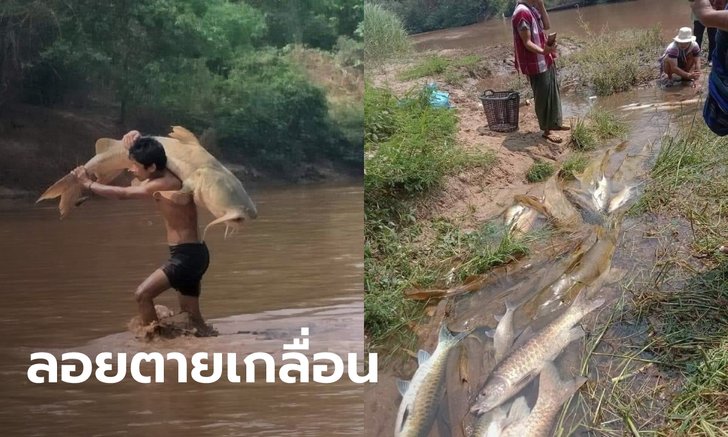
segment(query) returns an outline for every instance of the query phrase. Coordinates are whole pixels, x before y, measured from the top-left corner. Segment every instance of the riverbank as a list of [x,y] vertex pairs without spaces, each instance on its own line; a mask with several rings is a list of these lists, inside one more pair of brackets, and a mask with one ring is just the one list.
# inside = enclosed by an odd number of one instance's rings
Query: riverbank
[[[665,147],[650,177],[653,181],[629,221],[629,236],[624,232],[615,264],[632,269],[617,286],[626,290],[622,302],[613,307],[614,314],[589,325],[590,338],[586,346],[589,374],[593,379],[580,394],[581,427],[607,435],[647,432],[667,434],[713,435],[725,425],[726,403],[718,393],[725,388],[721,373],[725,357],[722,327],[705,334],[706,325],[725,325],[726,315],[718,308],[723,299],[725,269],[722,256],[714,253],[715,246],[725,236],[716,224],[722,221],[722,197],[723,163],[709,133],[689,140],[710,144],[712,148],[697,147],[694,154],[679,137],[659,138],[664,131],[649,140]],[[513,195],[535,191],[538,184],[529,183],[529,174],[537,163],[548,163],[560,174],[578,173],[592,150],[612,145],[628,135],[613,126],[581,107],[569,121],[575,129],[558,146],[543,141],[530,106],[521,106],[519,131],[503,135],[488,131],[478,96],[483,89],[519,89],[523,100],[529,98],[526,82],[509,73],[510,47],[495,45],[478,51],[448,50],[421,53],[388,65],[369,78],[372,85],[401,94],[433,82],[449,94],[458,117],[457,144],[463,150],[492,153],[495,158],[493,166],[445,173],[442,183],[410,204],[409,222],[389,221],[391,235],[402,235],[417,227],[419,238],[407,243],[396,240],[396,249],[411,266],[419,266],[419,259],[438,255],[441,263],[431,262],[430,290],[412,286],[411,276],[389,276],[389,289],[399,296],[388,296],[389,314],[398,320],[387,339],[376,338],[367,324],[368,346],[389,355],[387,369],[404,378],[411,374],[411,359],[420,344],[433,346],[431,337],[449,307],[442,294],[467,278],[458,275],[457,266],[473,260],[464,252],[437,252],[451,241],[462,241],[466,235],[477,235],[494,220],[502,224],[501,214],[513,201]],[[598,93],[605,95],[634,88],[656,88],[657,68],[650,62],[667,42],[659,41],[659,33],[654,30],[618,32],[610,37],[563,41],[564,51],[560,64],[563,95],[584,98]],[[538,240],[538,235],[496,264],[485,265],[485,269],[524,257]],[[653,252],[655,235],[661,235],[669,251],[653,253],[654,257],[626,249],[632,247]],[[602,68],[618,58],[622,64],[636,65],[638,69],[625,76],[616,68],[609,72]],[[693,189],[715,197],[699,197],[690,209],[680,205]],[[384,389],[371,395],[381,403],[389,396],[398,397]],[[685,192],[673,190],[686,182],[685,166],[693,166]],[[369,265],[379,266],[382,254],[367,253]],[[698,174],[701,167],[721,174],[707,179]],[[675,363],[667,357],[685,355],[684,347],[690,350],[688,359]],[[404,296],[431,298],[428,304],[416,303]],[[609,48],[594,45],[600,40],[620,56],[604,56]],[[691,106],[696,125],[702,124],[698,107]],[[700,92],[706,84],[700,81],[694,90],[684,88],[686,94]],[[701,290],[712,291],[690,301],[685,300]],[[616,139],[600,137],[604,126]],[[642,47],[630,53],[618,52],[628,47]],[[372,282],[367,282],[367,299],[371,299]],[[704,315],[706,324],[690,321]],[[680,275],[667,274],[672,267],[680,270]],[[429,73],[412,80],[415,71]],[[602,71],[603,77],[587,75],[593,71]],[[568,429],[559,429],[559,435],[569,435]],[[382,411],[369,404],[366,411]],[[671,198],[678,203],[659,203]],[[475,53],[477,61],[467,61]],[[669,147],[673,142],[684,147]]]
[[[394,193],[390,196],[403,201],[408,221],[401,221],[390,216],[384,219],[367,209],[368,242],[383,241],[400,249],[392,251],[381,249],[384,244],[375,244],[369,255],[371,273],[383,266],[393,267],[387,274],[378,273],[369,277],[369,302],[367,318],[370,347],[388,344],[388,333],[401,331],[402,326],[410,326],[424,314],[422,304],[413,304],[403,297],[407,289],[448,288],[485,272],[491,267],[507,263],[527,254],[528,247],[514,241],[502,245],[500,240],[492,240],[484,251],[489,262],[481,262],[484,256],[472,250],[438,250],[444,246],[466,246],[464,235],[497,234],[494,229],[503,224],[499,216],[513,201],[513,195],[536,190],[553,171],[567,177],[585,166],[585,152],[617,142],[625,135],[624,126],[615,115],[604,111],[583,112],[563,121],[573,130],[559,133],[562,143],[555,144],[544,139],[530,103],[532,96],[527,80],[514,72],[511,46],[496,45],[475,50],[446,50],[418,53],[387,64],[367,72],[367,96],[379,89],[400,98],[422,90],[430,82],[448,94],[458,121],[453,136],[454,148],[465,153],[490,155],[488,165],[450,168],[441,171],[441,179],[418,195],[404,198]],[[658,71],[649,64],[638,65],[639,60],[655,56],[661,43],[655,29],[621,32],[602,38],[589,34],[585,40],[566,39],[561,44],[559,66],[562,95],[590,95],[596,89],[609,93],[634,87],[654,87]],[[480,96],[485,89],[499,90],[512,89],[520,92],[519,128],[516,132],[502,133],[489,131]],[[620,75],[616,69],[601,68],[611,60],[610,53],[635,67],[633,76]],[[366,118],[367,136],[382,123]],[[475,270],[458,274],[459,264],[480,266]],[[386,227],[373,226],[373,216],[390,224]],[[367,172],[379,165],[367,155]],[[366,114],[382,112],[382,108],[367,107]],[[386,253],[397,253],[397,262]],[[372,198],[372,190],[367,190],[367,200]],[[451,279],[454,271],[458,280]]]

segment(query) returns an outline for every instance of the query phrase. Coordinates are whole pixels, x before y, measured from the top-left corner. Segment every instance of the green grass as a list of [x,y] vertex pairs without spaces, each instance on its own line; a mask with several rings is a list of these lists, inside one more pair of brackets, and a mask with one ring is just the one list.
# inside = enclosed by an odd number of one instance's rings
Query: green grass
[[581,151],[590,151],[595,149],[600,142],[612,138],[625,138],[628,131],[628,127],[627,123],[610,112],[599,109],[592,109],[584,118],[578,117],[571,131],[571,143],[574,148]]
[[403,72],[399,76],[399,80],[406,81],[422,77],[439,75],[445,72],[450,66],[451,62],[446,58],[439,56],[432,56],[426,58],[418,63],[413,67]]
[[545,180],[553,174],[555,170],[553,164],[546,162],[536,160],[532,165],[527,172],[526,177],[527,181],[530,183],[540,182]]
[[655,164],[650,174],[651,178],[643,196],[631,210],[632,214],[643,212],[664,212],[677,216],[683,217],[690,222],[694,237],[692,248],[695,252],[710,253],[719,245],[728,240],[728,230],[725,225],[725,221],[728,216],[728,176],[726,170],[728,166],[728,139],[717,137],[701,123],[684,134],[665,138]]
[[457,119],[453,111],[431,108],[426,94],[421,91],[409,93],[400,100],[388,90],[367,85],[365,91],[365,324],[369,349],[388,350],[409,346],[414,338],[410,326],[422,316],[423,304],[405,298],[405,290],[447,285],[448,280],[460,280],[511,260],[525,253],[524,242],[504,237],[501,231],[492,227],[484,227],[470,233],[463,232],[456,224],[442,220],[425,220],[417,217],[418,204],[427,202],[427,195],[438,187],[445,177],[453,172],[478,167],[480,171],[486,171],[496,163],[495,154],[491,152],[472,154],[463,152],[455,142]]
[[480,65],[482,60],[477,56],[473,55],[468,55],[458,58],[448,58],[437,55],[426,57],[417,63],[412,67],[402,72],[398,77],[399,80],[406,81],[424,77],[442,76],[445,82],[455,85],[460,84],[469,76],[483,77],[489,75],[490,71],[485,67]]
[[[583,425],[599,435],[728,436],[728,281],[728,258],[715,252],[715,246],[728,238],[725,222],[728,212],[724,206],[728,193],[726,178],[728,139],[716,137],[700,121],[677,135],[664,137],[638,212],[651,214],[644,219],[654,223],[649,245],[654,247],[654,260],[638,269],[622,285],[626,297],[632,300],[628,305],[618,305],[596,338],[605,343],[602,347],[592,346],[591,372],[597,372],[596,381],[581,392]],[[689,255],[701,253],[699,262]],[[601,359],[597,365],[592,359]]]
[[559,173],[560,177],[566,180],[573,180],[577,174],[579,174],[584,171],[589,161],[588,157],[582,153],[577,152],[571,155],[565,160]]
[[594,131],[583,118],[577,118],[575,123],[572,127],[571,132],[571,145],[578,150],[585,151],[595,150],[597,143],[597,137]]
[[604,31],[598,34],[586,30],[581,49],[563,58],[562,63],[562,72],[567,80],[574,80],[598,95],[608,95],[628,90],[635,86],[655,78],[658,71],[655,66],[655,62],[664,46],[661,40],[659,26],[650,29],[630,30],[615,32]]
[[593,109],[588,115],[595,134],[599,139],[618,138],[625,138],[628,131],[627,123],[622,120],[612,113],[602,109]]
[[375,65],[397,56],[411,52],[411,45],[409,38],[402,22],[397,15],[376,4],[368,3],[364,3],[364,18],[362,26],[362,31],[364,36],[364,59],[366,65]]

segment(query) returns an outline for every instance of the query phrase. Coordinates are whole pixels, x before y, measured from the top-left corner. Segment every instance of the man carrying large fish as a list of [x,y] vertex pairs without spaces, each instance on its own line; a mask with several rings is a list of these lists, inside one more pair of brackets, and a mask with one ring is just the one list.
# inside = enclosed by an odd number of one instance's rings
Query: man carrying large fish
[[182,187],[182,181],[166,167],[167,159],[164,149],[158,141],[151,137],[142,137],[138,131],[131,131],[124,136],[122,140],[125,146],[129,148],[130,172],[142,183],[126,187],[113,186],[98,183],[90,178],[84,166],[80,166],[72,171],[82,186],[92,193],[110,199],[154,199],[165,223],[170,251],[170,259],[160,268],[156,270],[138,286],[134,294],[138,305],[139,315],[144,326],[155,326],[158,321],[153,299],[169,288],[175,288],[179,293],[180,310],[187,313],[198,332],[204,332],[206,328],[199,306],[199,297],[201,289],[201,279],[209,265],[209,254],[207,246],[198,238],[197,209],[194,202],[174,202],[163,197],[158,193],[166,191],[179,191]]
[[[198,238],[197,206],[204,206],[217,217],[204,230],[217,223],[224,223],[227,228],[237,229],[244,219],[257,217],[257,211],[238,179],[202,147],[191,132],[177,126],[168,137],[142,137],[138,131],[130,131],[121,140],[101,139],[96,143],[96,156],[58,181],[41,195],[40,200],[61,197],[59,208],[63,218],[79,203],[82,189],[109,199],[154,199],[165,222],[171,258],[139,285],[134,293],[141,321],[149,334],[160,331],[153,299],[169,288],[179,291],[180,312],[186,313],[197,335],[209,335],[214,332],[205,324],[199,308],[200,282],[209,265],[209,253],[203,239]],[[140,183],[127,187],[107,185],[127,168]]]

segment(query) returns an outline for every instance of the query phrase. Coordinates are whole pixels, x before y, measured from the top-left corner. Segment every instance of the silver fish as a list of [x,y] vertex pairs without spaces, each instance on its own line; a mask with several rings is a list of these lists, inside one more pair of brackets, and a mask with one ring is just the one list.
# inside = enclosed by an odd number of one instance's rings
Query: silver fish
[[538,399],[527,418],[509,425],[504,430],[500,437],[546,437],[550,436],[554,420],[563,406],[587,379],[581,376],[569,381],[563,381],[553,363],[549,361],[544,365],[540,375]]
[[418,351],[418,362],[419,366],[411,381],[397,381],[398,388],[403,397],[398,413],[394,432],[395,436],[426,436],[435,420],[439,404],[443,391],[447,357],[450,350],[470,332],[466,331],[454,336],[443,325],[439,333],[438,345],[432,355],[422,350]]
[[506,312],[501,316],[493,316],[499,321],[495,329],[496,330],[488,331],[486,335],[493,337],[494,341],[495,357],[495,362],[498,363],[504,358],[512,346],[514,338],[513,319],[514,312],[517,307],[506,301]]
[[535,335],[521,347],[515,350],[499,363],[488,378],[484,387],[479,394],[471,411],[475,413],[484,413],[496,407],[509,399],[524,387],[531,379],[537,375],[545,362],[554,359],[567,344],[583,336],[583,329],[574,327],[585,315],[602,305],[606,301],[602,298],[587,302],[584,292],[578,294],[571,306],[562,314]]
[[611,213],[613,212],[625,204],[632,196],[632,191],[634,187],[630,186],[625,187],[610,199],[608,208],[608,212]]

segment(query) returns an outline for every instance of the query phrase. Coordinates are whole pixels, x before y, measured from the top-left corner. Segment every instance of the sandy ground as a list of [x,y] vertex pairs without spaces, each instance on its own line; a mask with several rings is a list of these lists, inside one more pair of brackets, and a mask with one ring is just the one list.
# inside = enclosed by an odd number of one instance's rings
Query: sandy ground
[[[512,47],[500,45],[486,48],[476,53],[452,50],[415,54],[416,58],[405,59],[367,72],[369,81],[375,86],[387,87],[400,96],[412,89],[417,89],[431,82],[437,83],[438,89],[450,93],[450,100],[459,119],[459,129],[457,135],[459,146],[469,151],[492,151],[498,160],[492,168],[478,168],[462,171],[447,177],[440,192],[427,201],[427,208],[422,208],[422,216],[446,218],[460,222],[463,227],[470,228],[483,221],[498,214],[513,203],[513,194],[527,194],[537,184],[528,184],[525,174],[536,159],[554,163],[562,162],[569,153],[570,132],[552,132],[563,140],[561,144],[554,144],[544,139],[531,103],[530,92],[520,97],[519,130],[509,133],[500,133],[489,130],[486,117],[479,96],[485,89],[504,90],[518,84],[519,78],[515,73],[512,57]],[[416,61],[435,54],[450,58],[474,54],[484,59],[474,76],[457,85],[447,84],[439,77],[427,77],[409,81],[401,81],[397,77],[400,73],[413,65]],[[520,76],[521,83],[527,87],[526,76]],[[569,120],[565,119],[564,124],[569,125]]]

